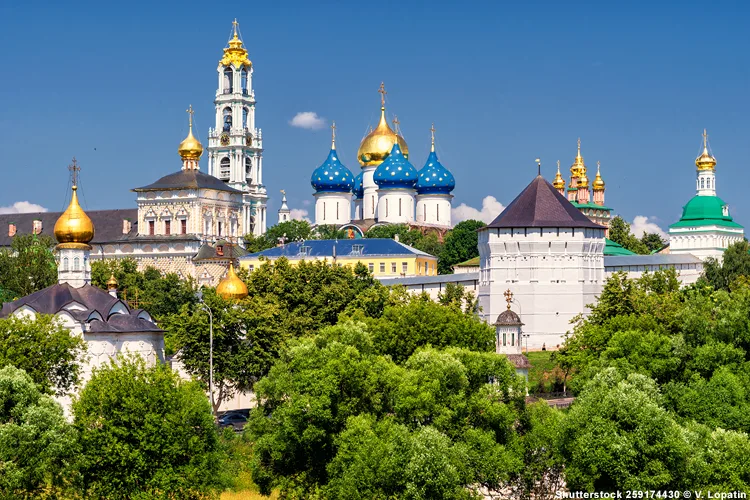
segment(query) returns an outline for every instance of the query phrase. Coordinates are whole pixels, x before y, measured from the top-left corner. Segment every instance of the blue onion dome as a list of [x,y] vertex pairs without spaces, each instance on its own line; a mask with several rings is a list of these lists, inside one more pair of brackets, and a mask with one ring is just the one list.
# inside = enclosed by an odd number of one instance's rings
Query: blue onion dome
[[311,177],[311,184],[316,192],[351,192],[354,181],[354,177],[351,171],[340,162],[336,149],[333,146],[328,156],[321,166],[315,169]]
[[417,179],[417,171],[404,155],[398,142],[393,145],[389,155],[377,168],[374,173],[374,182],[382,189],[413,189]]
[[417,194],[449,194],[455,187],[455,179],[452,173],[440,163],[434,150],[428,156],[425,166],[419,171],[416,186]]
[[354,179],[353,188],[353,192],[356,198],[360,199],[364,199],[364,195],[363,178],[364,172],[360,172]]

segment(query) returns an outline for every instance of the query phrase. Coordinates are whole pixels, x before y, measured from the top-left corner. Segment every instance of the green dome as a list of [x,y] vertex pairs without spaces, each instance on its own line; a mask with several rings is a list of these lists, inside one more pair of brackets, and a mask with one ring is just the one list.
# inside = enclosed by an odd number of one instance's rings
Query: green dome
[[721,199],[715,196],[699,196],[695,195],[683,208],[683,213],[680,221],[669,226],[671,228],[697,226],[711,226],[715,225],[729,227],[742,228],[742,226],[734,222],[730,214],[726,203]]

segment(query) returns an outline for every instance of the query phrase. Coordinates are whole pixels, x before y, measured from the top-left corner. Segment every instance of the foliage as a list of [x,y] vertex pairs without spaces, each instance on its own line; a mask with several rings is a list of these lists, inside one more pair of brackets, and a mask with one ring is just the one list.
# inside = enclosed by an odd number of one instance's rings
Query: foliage
[[69,461],[75,454],[75,435],[71,427],[64,418],[62,408],[35,385],[31,377],[21,370],[8,365],[0,370],[0,498],[40,498],[63,486],[68,469]]
[[477,230],[485,226],[484,222],[476,220],[466,220],[459,223],[446,235],[443,248],[439,256],[439,261],[438,268],[440,274],[449,274],[453,273],[452,266],[478,256],[478,237]]
[[191,278],[183,279],[174,273],[163,274],[157,268],[149,267],[142,271],[138,271],[138,265],[134,258],[110,259],[92,262],[92,285],[105,289],[107,282],[113,274],[118,282],[118,296],[134,305],[137,300],[137,307],[147,310],[155,319],[159,320],[169,314],[177,313],[184,304],[192,304],[196,302],[195,295],[198,286]]
[[181,499],[208,498],[222,485],[218,468],[223,458],[209,404],[201,387],[195,383],[183,381],[165,365],[146,367],[144,361],[139,358],[120,360],[96,371],[73,405],[74,423],[80,437],[80,455],[78,463],[82,492],[86,498],[136,499],[157,498]]
[[665,246],[667,242],[662,238],[660,234],[656,233],[646,233],[645,230],[640,240],[646,247],[650,253],[660,250]]
[[529,392],[532,394],[555,392],[562,392],[566,387],[566,374],[559,364],[556,355],[556,351],[533,351],[525,353],[531,365],[528,372],[529,382]]
[[[630,232],[630,224],[625,221],[622,217],[616,216],[610,221],[609,230],[609,239],[621,245],[628,250],[638,254],[649,254],[650,252],[649,248],[646,243]],[[653,245],[652,237],[648,237],[647,240]]]
[[283,320],[282,308],[270,298],[254,295],[235,303],[226,301],[214,293],[212,289],[207,289],[203,296],[204,305],[184,305],[178,314],[171,315],[164,319],[162,326],[167,332],[167,338],[188,373],[197,376],[207,389],[209,383],[210,317],[205,308],[210,308],[213,324],[214,412],[218,410],[222,402],[230,398],[238,391],[250,391],[255,382],[268,372],[287,336]]
[[265,234],[258,236],[249,233],[244,237],[246,250],[251,253],[255,253],[267,249],[272,248],[282,243],[297,242],[314,238],[313,230],[309,221],[292,219],[293,220],[282,222],[268,228]]
[[750,244],[746,241],[742,241],[733,244],[728,247],[723,254],[721,260],[711,257],[704,262],[703,278],[707,281],[708,284],[716,290],[730,290],[731,285],[740,277],[747,279],[750,275]]
[[348,239],[347,231],[338,229],[336,225],[319,225],[314,228],[313,235],[314,239]]
[[479,484],[496,488],[521,466],[515,451],[516,436],[512,426],[524,408],[522,382],[504,358],[493,353],[478,353],[460,349],[442,351],[427,349],[416,352],[400,367],[388,357],[377,354],[374,341],[364,324],[351,322],[324,329],[318,337],[296,340],[272,368],[268,376],[256,384],[259,406],[253,411],[246,429],[254,443],[253,478],[265,494],[278,487],[290,498],[309,498],[318,495],[327,498],[467,498],[466,486]]
[[14,300],[50,286],[57,283],[57,268],[52,249],[55,243],[51,237],[44,235],[20,234],[13,237],[10,248],[0,250],[0,303]]
[[23,318],[12,315],[6,318],[0,318],[0,366],[12,365],[25,371],[42,392],[49,393],[65,393],[77,383],[80,369],[79,362],[87,346],[81,337],[72,335],[53,315],[37,315],[35,319]]

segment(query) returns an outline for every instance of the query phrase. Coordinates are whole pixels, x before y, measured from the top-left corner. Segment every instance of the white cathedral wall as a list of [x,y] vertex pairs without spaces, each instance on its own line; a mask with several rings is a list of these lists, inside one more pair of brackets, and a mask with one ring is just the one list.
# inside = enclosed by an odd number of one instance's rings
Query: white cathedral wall
[[709,227],[691,228],[671,228],[669,234],[670,254],[691,254],[704,260],[709,257],[721,259],[724,252],[729,245],[744,240],[744,230],[740,228],[722,228],[718,226],[707,226]]
[[442,194],[422,194],[416,196],[416,222],[451,227],[451,203],[452,195]]
[[356,220],[361,220],[364,218],[363,215],[363,200],[359,198],[355,198],[353,202],[354,210],[354,214],[353,219]]
[[376,168],[375,166],[370,166],[368,167],[363,167],[363,177],[362,184],[364,192],[363,197],[363,219],[373,219],[377,218],[378,197],[378,187],[374,181],[374,172]]
[[479,231],[480,275],[479,302],[483,319],[492,325],[506,306],[504,292],[509,289],[514,295],[513,306],[525,324],[523,332],[530,335],[528,342],[529,348],[539,348],[545,345],[550,349],[562,344],[565,333],[571,329],[570,320],[578,314],[587,314],[587,304],[594,303],[603,286],[604,278],[604,231],[596,229],[553,228],[549,229],[532,228],[526,229],[488,229]]
[[384,190],[380,189],[378,199],[377,214],[378,222],[399,223],[406,223],[413,222],[415,209],[414,202],[414,191],[410,189],[390,189]]
[[343,193],[321,192],[314,195],[316,200],[315,213],[315,225],[344,224],[351,222],[351,193]]

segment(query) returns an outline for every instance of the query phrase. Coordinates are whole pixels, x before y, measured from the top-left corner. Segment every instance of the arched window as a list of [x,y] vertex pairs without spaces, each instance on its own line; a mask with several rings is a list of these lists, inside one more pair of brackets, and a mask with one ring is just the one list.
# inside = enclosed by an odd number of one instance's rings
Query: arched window
[[228,93],[232,93],[233,89],[233,72],[231,68],[227,67],[224,71],[223,88],[223,93],[227,94]]
[[339,203],[337,200],[336,205],[336,218],[338,221],[339,215]]
[[77,257],[74,258],[73,270],[75,271],[79,271],[80,263],[79,258]]
[[230,175],[230,159],[227,157],[225,157],[220,160],[220,178],[223,179],[229,179]]
[[247,84],[248,74],[247,70],[243,67],[241,71],[241,85],[242,93],[246,95],[247,95]]
[[252,177],[252,162],[250,157],[245,157],[245,175],[246,179],[250,180]]
[[68,271],[69,267],[69,260],[66,256],[63,260],[63,264],[62,269],[64,271]]
[[231,130],[232,126],[232,113],[231,108],[228,107],[223,109],[223,130],[227,132]]
[[402,200],[403,199],[399,198],[399,216],[403,215],[402,214]]
[[702,190],[705,186],[705,179],[701,178],[701,188]]
[[707,188],[710,189],[711,187],[711,180],[710,178],[706,180]]
[[436,205],[436,221],[440,222],[439,221],[439,205]]
[[243,107],[242,120],[242,127],[247,128],[249,128],[248,119],[249,111],[247,107]]

